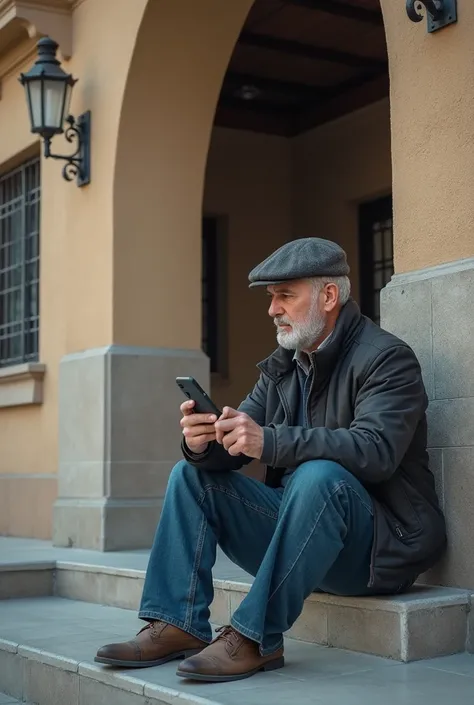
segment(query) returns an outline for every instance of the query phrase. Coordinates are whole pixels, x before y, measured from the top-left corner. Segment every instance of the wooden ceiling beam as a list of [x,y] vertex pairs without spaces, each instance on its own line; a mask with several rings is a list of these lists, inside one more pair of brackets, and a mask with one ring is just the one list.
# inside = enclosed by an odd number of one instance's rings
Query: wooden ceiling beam
[[250,46],[263,49],[305,58],[336,63],[356,68],[387,68],[387,62],[382,60],[358,55],[328,48],[324,48],[311,45],[292,40],[284,39],[270,35],[249,32],[243,31],[239,37],[238,44],[246,46]]
[[383,17],[381,11],[366,9],[368,8],[358,7],[340,2],[334,2],[331,0],[285,0],[287,4],[295,6],[302,7],[353,20],[378,26],[383,26]]

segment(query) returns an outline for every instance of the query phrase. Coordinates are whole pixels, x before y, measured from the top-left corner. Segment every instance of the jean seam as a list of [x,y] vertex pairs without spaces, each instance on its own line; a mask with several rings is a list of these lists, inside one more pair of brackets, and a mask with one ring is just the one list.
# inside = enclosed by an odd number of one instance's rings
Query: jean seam
[[287,579],[293,570],[313,535],[316,528],[327,506],[330,499],[344,486],[351,488],[346,481],[340,481],[333,489],[328,499],[325,501],[321,510],[317,516],[311,529],[298,554],[290,567],[280,582],[270,595],[267,602],[269,602]]
[[194,607],[195,597],[197,584],[198,568],[200,563],[207,526],[207,519],[203,513],[199,530],[198,540],[196,548],[194,562],[191,577],[191,581],[188,596],[188,605],[186,613],[185,622],[187,628],[192,622],[192,615]]
[[205,499],[208,492],[215,490],[223,493],[245,505],[247,507],[255,511],[276,521],[278,518],[278,513],[272,511],[248,501],[248,500],[233,492],[228,490],[228,488],[220,485],[211,484],[205,486],[198,500],[198,505],[201,507]]
[[351,485],[346,482],[344,482],[339,486],[344,486],[357,497],[364,508],[369,512],[372,517],[373,515],[373,506],[367,504],[357,491]]

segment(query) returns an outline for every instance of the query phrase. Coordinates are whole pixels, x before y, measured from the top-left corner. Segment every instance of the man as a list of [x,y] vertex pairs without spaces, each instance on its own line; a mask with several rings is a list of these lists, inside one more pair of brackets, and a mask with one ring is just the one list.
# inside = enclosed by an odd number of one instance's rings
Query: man
[[[428,465],[425,410],[428,405],[419,364],[410,347],[363,316],[350,296],[349,271],[344,251],[337,244],[314,237],[287,243],[249,273],[250,286],[265,286],[270,296],[269,313],[277,327],[278,349],[259,366],[261,375],[255,387],[237,411],[227,407],[220,418],[193,413],[193,401],[181,405],[184,459],[172,471],[149,563],[139,616],[148,623],[133,641],[101,647],[95,660],[128,668],[157,665],[173,659],[185,658],[176,671],[181,677],[210,681],[231,681],[283,666],[283,633],[290,628],[302,611],[305,598],[315,590],[341,595],[395,594],[409,588],[420,574],[437,562],[446,544],[445,525]],[[256,577],[251,589],[226,626],[212,643],[208,609],[213,597],[211,570],[215,561],[217,545],[237,564]],[[266,485],[235,471],[255,457],[268,466]]]

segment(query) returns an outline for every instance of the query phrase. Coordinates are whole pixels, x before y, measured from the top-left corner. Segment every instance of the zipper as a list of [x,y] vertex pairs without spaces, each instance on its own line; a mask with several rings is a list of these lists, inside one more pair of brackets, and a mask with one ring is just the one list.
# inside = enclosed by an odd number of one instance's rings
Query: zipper
[[[314,357],[310,356],[310,363],[312,371],[312,374],[310,388],[306,400],[305,420],[308,424],[308,428],[312,428],[312,421],[310,409],[310,401],[316,376],[316,369],[313,358]],[[304,390],[306,392],[306,382]]]
[[288,403],[286,398],[283,393],[279,384],[277,384],[276,387],[280,400],[282,404],[285,416],[285,420],[288,425],[291,425],[290,420],[291,422],[291,415]]
[[402,538],[404,534],[400,526],[398,525],[396,525],[395,528],[396,533],[399,538]]

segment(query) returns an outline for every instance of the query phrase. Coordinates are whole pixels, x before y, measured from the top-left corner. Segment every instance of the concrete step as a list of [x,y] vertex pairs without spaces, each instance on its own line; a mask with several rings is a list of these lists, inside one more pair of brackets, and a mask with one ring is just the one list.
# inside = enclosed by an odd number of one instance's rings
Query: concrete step
[[0,693],[0,705],[20,705],[20,701],[17,700],[13,698],[5,693]]
[[419,705],[424,699],[435,705],[462,705],[471,702],[474,689],[474,657],[466,654],[414,664],[401,664],[395,661],[286,639],[285,648],[286,666],[278,671],[258,674],[250,679],[224,684],[193,683],[176,677],[177,661],[154,668],[129,670],[104,667],[92,662],[97,648],[106,643],[129,639],[141,626],[134,612],[128,610],[53,597],[0,601],[0,690],[11,697],[40,705],[240,705],[285,705],[290,701],[302,705],[380,705],[380,688],[384,688],[384,705]]
[[[465,590],[417,585],[406,594],[390,597],[366,598],[346,598],[314,593],[306,600],[302,615],[287,635],[292,639],[370,654],[405,662],[427,659],[463,652],[474,646],[474,621],[471,615],[471,593]],[[145,573],[144,569],[130,568],[59,560],[1,566],[0,597],[9,598],[55,595],[64,598],[137,611],[142,591]],[[215,597],[211,608],[211,620],[219,625],[229,623],[230,617],[250,589],[251,580],[249,576],[241,581],[214,578]]]

